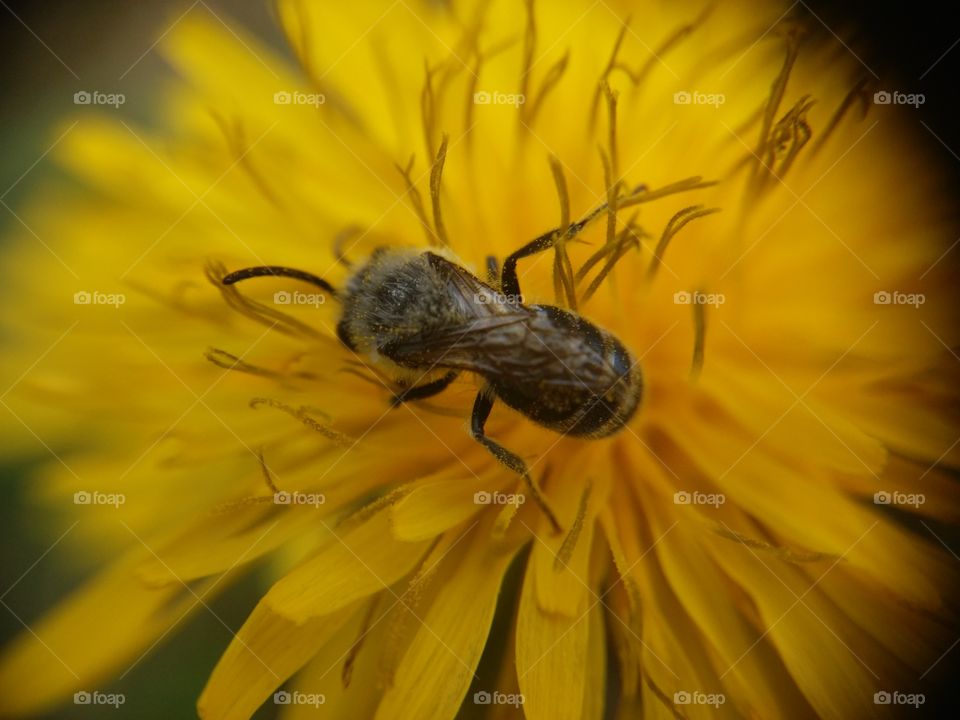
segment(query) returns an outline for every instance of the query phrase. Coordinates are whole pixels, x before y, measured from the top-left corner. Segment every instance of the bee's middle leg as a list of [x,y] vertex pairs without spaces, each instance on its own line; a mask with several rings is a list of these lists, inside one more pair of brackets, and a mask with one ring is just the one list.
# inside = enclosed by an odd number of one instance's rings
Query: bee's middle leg
[[493,404],[492,398],[485,392],[480,392],[475,400],[471,420],[471,435],[492,453],[497,460],[518,474],[522,476],[534,500],[540,507],[553,527],[554,531],[558,534],[562,532],[562,527],[557,519],[555,514],[548,504],[541,491],[530,475],[525,462],[518,456],[485,435],[485,424],[490,414]]
[[440,378],[434,381],[406,388],[395,394],[390,403],[392,408],[396,408],[401,404],[405,402],[425,399],[438,394],[447,388],[458,376],[458,372],[454,371],[450,371]]

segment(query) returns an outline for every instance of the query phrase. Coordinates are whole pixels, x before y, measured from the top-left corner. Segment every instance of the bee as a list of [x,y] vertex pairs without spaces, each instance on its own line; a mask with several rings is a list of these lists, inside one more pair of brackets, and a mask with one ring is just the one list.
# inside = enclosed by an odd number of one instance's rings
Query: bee
[[224,285],[264,276],[293,278],[319,287],[341,304],[337,335],[343,346],[396,379],[399,387],[392,404],[426,399],[444,391],[461,373],[472,373],[483,381],[473,406],[469,431],[498,461],[521,476],[556,530],[561,526],[544,500],[523,459],[486,435],[485,426],[496,399],[538,424],[561,434],[587,438],[605,438],[623,429],[640,407],[644,383],[639,363],[617,337],[574,312],[554,305],[524,304],[517,272],[518,261],[553,247],[561,237],[570,239],[603,210],[603,205],[575,224],[543,234],[508,256],[498,272],[495,258],[489,258],[487,283],[457,263],[434,251],[381,247],[350,274],[342,290],[306,271],[278,266],[260,266],[237,270],[221,278]]

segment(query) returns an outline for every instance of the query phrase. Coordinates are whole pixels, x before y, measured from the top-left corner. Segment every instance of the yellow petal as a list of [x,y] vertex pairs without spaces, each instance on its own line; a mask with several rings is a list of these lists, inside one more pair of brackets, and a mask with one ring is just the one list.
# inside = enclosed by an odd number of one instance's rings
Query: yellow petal
[[[379,651],[392,629],[387,617],[388,609],[396,599],[389,593],[384,593],[379,602],[375,599],[368,602],[376,603],[371,612],[368,604],[328,642],[324,644],[305,669],[288,684],[289,704],[282,706],[282,720],[316,720],[319,710],[326,718],[369,718],[373,716],[379,697],[372,689],[382,686],[383,678]],[[350,662],[349,683],[345,683],[345,668]],[[311,704],[310,699],[318,702],[322,699],[322,705]]]
[[298,625],[274,613],[262,600],[244,623],[217,664],[198,701],[198,712],[203,720],[244,720],[250,717],[275,689],[307,663],[337,632],[349,619],[355,610],[352,606]]
[[526,573],[518,611],[517,636],[517,668],[519,685],[524,696],[524,713],[532,720],[559,720],[579,718],[583,709],[590,626],[588,605],[584,606],[582,601],[586,596],[585,587],[573,588],[580,613],[573,615],[560,614],[544,609],[538,601],[540,594],[537,588],[538,564],[546,564],[548,572],[553,572],[553,555],[548,552],[539,552],[535,547]]
[[376,715],[377,720],[391,720],[402,717],[447,720],[454,718],[472,681],[490,629],[503,576],[519,547],[518,541],[506,547],[493,547],[489,541],[489,520],[473,529],[470,545],[463,553],[448,558],[440,572],[452,570],[453,574],[445,579],[399,666],[391,686],[385,693]]
[[332,612],[395,583],[414,568],[429,546],[428,542],[405,542],[392,539],[389,512],[381,511],[371,518],[306,561],[275,584],[265,596],[265,602],[278,614],[296,623],[302,623],[312,618]]
[[460,476],[443,479],[429,479],[413,483],[411,491],[391,508],[394,533],[400,540],[417,541],[435,537],[465,520],[473,514],[484,508],[483,504],[477,502],[476,494],[501,490],[507,482],[515,480],[500,468],[491,473],[486,473],[480,479]]

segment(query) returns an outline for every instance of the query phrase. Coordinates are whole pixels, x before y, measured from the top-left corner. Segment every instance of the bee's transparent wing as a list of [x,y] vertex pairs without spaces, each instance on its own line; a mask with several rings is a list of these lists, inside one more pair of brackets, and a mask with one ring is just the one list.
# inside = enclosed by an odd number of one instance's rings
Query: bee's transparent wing
[[458,322],[424,327],[417,332],[391,341],[382,350],[397,362],[419,367],[436,366],[485,373],[508,373],[521,372],[525,363],[536,362],[543,343],[530,343],[530,322],[534,314],[530,308],[515,302],[504,302],[496,297],[497,291],[458,265],[434,253],[427,253],[431,266],[447,280],[452,300],[460,307],[462,320]]

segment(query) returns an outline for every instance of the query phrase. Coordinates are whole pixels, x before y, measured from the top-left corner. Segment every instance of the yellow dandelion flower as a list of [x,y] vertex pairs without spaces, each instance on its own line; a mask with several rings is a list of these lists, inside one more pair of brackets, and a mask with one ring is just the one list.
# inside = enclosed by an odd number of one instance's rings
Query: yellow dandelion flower
[[[794,20],[783,3],[682,6],[637,2],[357,2],[345,4],[279,0],[277,13],[299,67],[199,8],[182,16],[159,44],[180,78],[162,91],[161,115],[149,129],[93,112],[64,134],[53,154],[81,184],[48,183],[21,211],[31,231],[11,244],[4,263],[4,443],[14,455],[44,446],[57,455],[33,480],[38,499],[73,518],[63,542],[95,554],[103,567],[44,617],[10,605],[27,627],[0,657],[0,695],[9,714],[31,714],[80,693],[75,702],[110,702],[109,684],[259,560],[272,581],[213,669],[197,705],[202,718],[247,718],[266,702],[288,717],[398,718],[511,717],[872,717],[914,703],[948,647],[956,565],[932,529],[958,516],[955,334],[944,252],[954,238],[944,187],[894,107],[875,104],[859,63],[832,37]],[[538,236],[537,253],[507,259]]]

